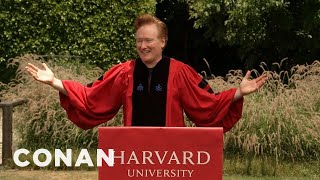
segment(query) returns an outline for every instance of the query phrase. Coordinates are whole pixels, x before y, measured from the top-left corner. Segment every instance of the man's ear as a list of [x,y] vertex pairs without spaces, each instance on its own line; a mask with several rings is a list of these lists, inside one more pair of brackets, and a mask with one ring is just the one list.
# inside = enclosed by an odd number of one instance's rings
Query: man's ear
[[161,48],[164,49],[166,45],[166,40],[163,36],[163,38],[161,38],[162,45]]

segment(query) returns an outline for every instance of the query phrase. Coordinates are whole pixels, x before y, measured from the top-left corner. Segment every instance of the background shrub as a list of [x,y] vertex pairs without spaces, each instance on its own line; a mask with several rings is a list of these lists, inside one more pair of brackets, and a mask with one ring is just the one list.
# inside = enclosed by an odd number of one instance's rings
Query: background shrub
[[0,4],[0,67],[1,76],[0,81],[4,81],[11,78],[12,71],[5,71],[5,62],[7,59],[28,53],[45,54],[69,54],[82,57],[82,60],[106,69],[110,67],[111,65],[130,58],[135,58],[135,50],[133,22],[136,16],[144,12],[154,13],[156,0],[142,0],[138,1],[118,0],[105,1],[99,0],[66,0],[62,1],[58,0],[3,0]]

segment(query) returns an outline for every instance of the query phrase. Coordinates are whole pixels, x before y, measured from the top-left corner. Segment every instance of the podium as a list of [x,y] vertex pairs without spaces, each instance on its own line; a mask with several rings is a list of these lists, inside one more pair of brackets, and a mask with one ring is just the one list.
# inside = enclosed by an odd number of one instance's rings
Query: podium
[[98,148],[107,153],[109,149],[114,149],[114,165],[110,166],[104,162],[98,169],[99,180],[138,180],[173,179],[208,180],[222,180],[223,154],[223,128],[217,128],[181,127],[100,127],[98,135],[99,140]]

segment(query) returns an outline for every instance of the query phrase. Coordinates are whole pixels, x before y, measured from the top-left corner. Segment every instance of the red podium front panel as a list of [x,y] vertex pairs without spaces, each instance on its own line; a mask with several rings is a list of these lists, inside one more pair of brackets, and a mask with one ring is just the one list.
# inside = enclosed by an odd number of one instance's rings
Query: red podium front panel
[[209,180],[222,179],[223,153],[223,128],[192,128],[182,127],[178,128],[172,127],[169,128],[165,127],[101,127],[99,130],[99,148],[108,154],[108,149],[114,149],[114,166],[112,167],[103,162],[101,167],[99,167],[99,180],[135,180],[181,179],[204,180]]

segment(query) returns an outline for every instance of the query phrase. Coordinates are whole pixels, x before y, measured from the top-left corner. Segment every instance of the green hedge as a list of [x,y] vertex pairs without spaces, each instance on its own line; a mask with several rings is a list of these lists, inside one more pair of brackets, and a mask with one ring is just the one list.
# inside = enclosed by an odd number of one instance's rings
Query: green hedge
[[30,0],[2,0],[0,3],[0,66],[3,72],[5,65],[4,61],[13,57],[28,53],[43,54],[69,54],[75,56],[82,56],[84,61],[88,61],[103,68],[107,68],[114,64],[129,58],[135,58],[135,53],[133,21],[137,15],[146,12],[155,13],[156,0],[142,0],[138,1],[124,0],[113,0],[109,1],[97,0]]

